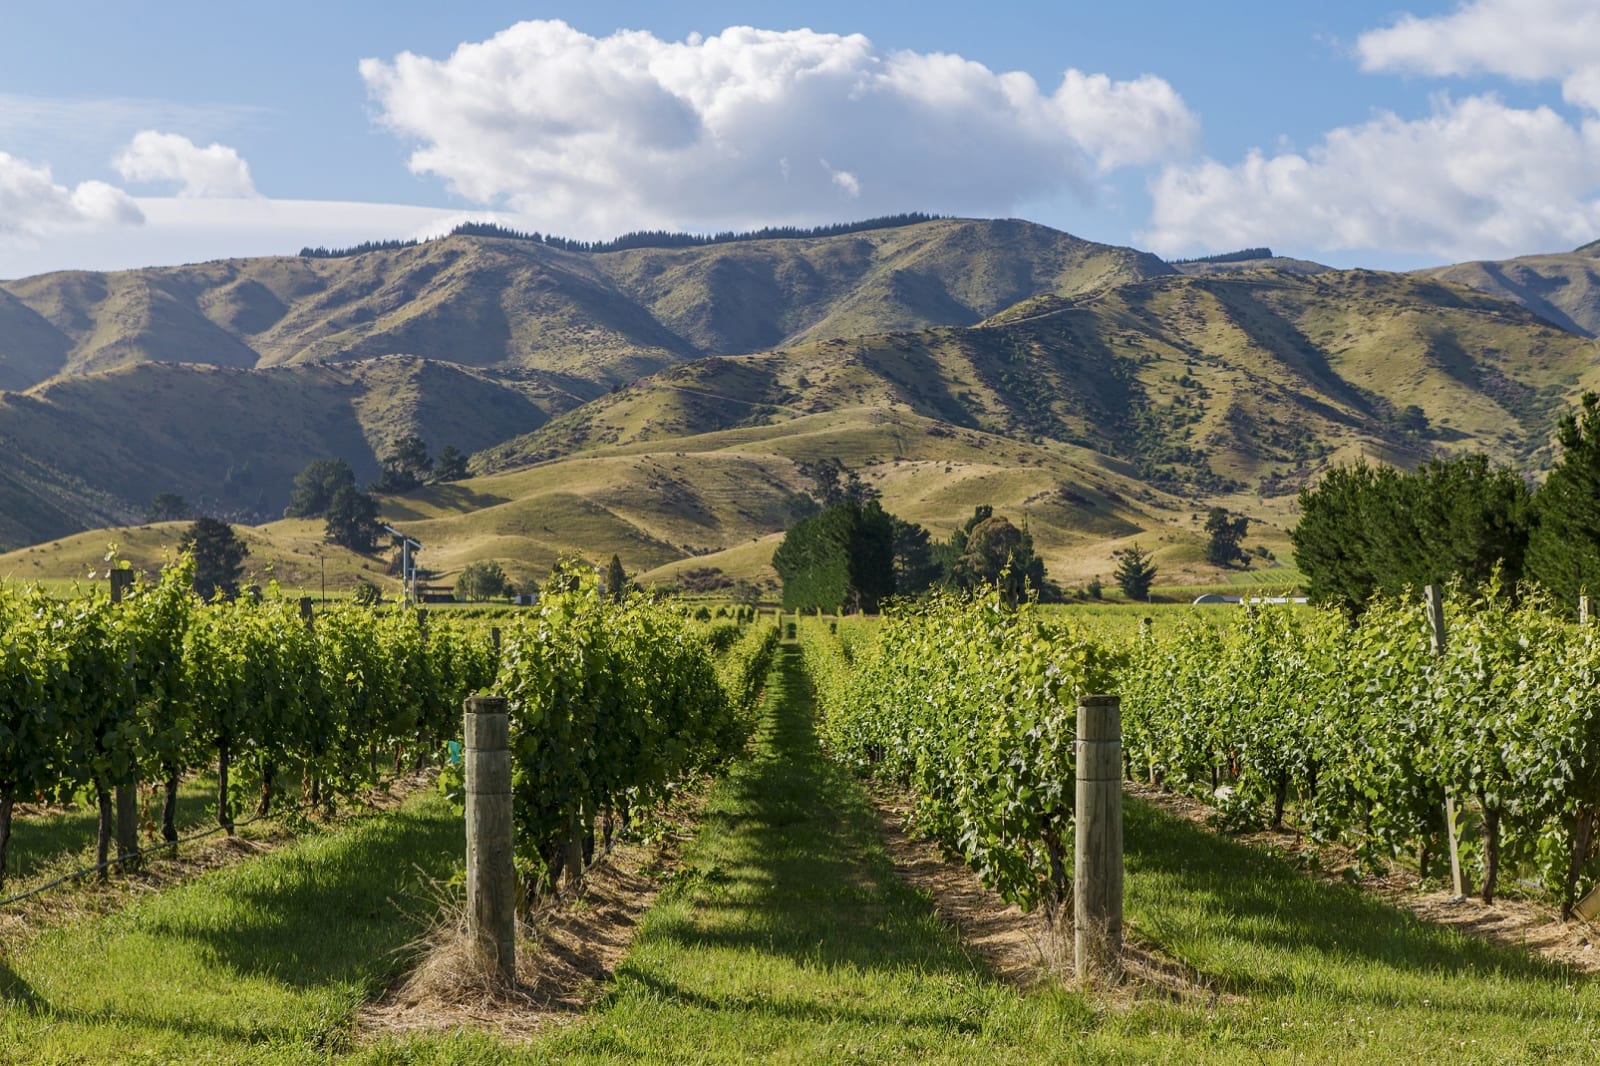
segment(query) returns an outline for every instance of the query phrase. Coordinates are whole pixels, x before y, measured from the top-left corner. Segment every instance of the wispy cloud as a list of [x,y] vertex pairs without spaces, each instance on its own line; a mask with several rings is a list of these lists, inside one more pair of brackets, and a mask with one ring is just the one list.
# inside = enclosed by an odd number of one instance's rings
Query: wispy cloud
[[126,97],[52,97],[0,92],[0,140],[45,132],[55,139],[113,143],[127,138],[136,130],[153,128],[186,130],[191,136],[214,137],[269,111],[263,107],[227,104],[194,104],[154,98]]

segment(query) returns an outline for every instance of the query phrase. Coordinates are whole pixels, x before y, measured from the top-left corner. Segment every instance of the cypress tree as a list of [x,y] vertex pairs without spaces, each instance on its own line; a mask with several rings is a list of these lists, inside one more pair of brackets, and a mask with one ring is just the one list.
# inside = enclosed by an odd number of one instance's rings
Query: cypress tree
[[1583,395],[1579,409],[1563,418],[1557,435],[1564,455],[1533,499],[1533,521],[1527,549],[1527,569],[1530,576],[1567,603],[1575,606],[1578,595],[1600,588],[1600,400],[1594,392]]

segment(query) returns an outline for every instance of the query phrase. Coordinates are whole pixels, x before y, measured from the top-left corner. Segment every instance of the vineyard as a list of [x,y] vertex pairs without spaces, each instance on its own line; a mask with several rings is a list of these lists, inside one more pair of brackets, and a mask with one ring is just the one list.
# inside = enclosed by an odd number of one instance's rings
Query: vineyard
[[467,694],[494,689],[516,701],[514,763],[519,803],[518,859],[530,885],[559,875],[562,845],[575,835],[591,849],[596,820],[653,803],[672,781],[724,759],[742,745],[776,638],[776,627],[747,627],[716,656],[674,610],[637,600],[621,607],[602,602],[590,587],[548,596],[540,610],[500,628],[340,604],[311,613],[309,605],[274,596],[202,603],[190,593],[190,563],[182,561],[114,603],[96,594],[66,601],[0,585],[0,631],[6,634],[0,666],[0,871],[18,801],[64,802],[82,788],[92,793],[100,813],[99,861],[105,864],[115,790],[149,780],[164,783],[163,838],[176,840],[175,810],[181,782],[201,769],[215,772],[217,824],[231,831],[241,805],[267,816],[286,787],[312,807],[326,811],[396,769],[439,762],[461,733],[461,707]]
[[1377,601],[1354,626],[1335,613],[1254,608],[1226,627],[1190,618],[1169,634],[1109,644],[1074,623],[1049,621],[1034,607],[1009,612],[996,598],[940,599],[887,619],[873,642],[843,638],[818,621],[804,623],[802,642],[818,687],[824,741],[839,757],[911,791],[917,827],[962,855],[1005,899],[1024,905],[1061,903],[1072,816],[1073,699],[1087,691],[1121,695],[1126,776],[1205,798],[1224,827],[1292,821],[1311,841],[1351,846],[1370,868],[1403,860],[1424,876],[1437,873],[1447,849],[1446,800],[1454,801],[1462,860],[1488,903],[1508,877],[1557,901],[1568,915],[1576,896],[1600,875],[1594,853],[1600,789],[1600,630],[1563,620],[1550,604],[1531,593],[1515,604],[1503,596],[1448,601],[1449,637],[1437,654],[1422,600]]
[[[1358,622],[1294,607],[1195,613],[1141,629],[1101,628],[996,596],[938,597],[876,619],[796,618],[789,643],[771,618],[697,622],[672,603],[606,601],[580,580],[528,610],[485,618],[302,604],[276,597],[198,603],[181,565],[113,602],[101,593],[61,602],[24,590],[0,590],[3,802],[88,796],[105,820],[118,787],[156,781],[170,794],[213,781],[215,822],[290,808],[325,814],[398,769],[430,766],[442,787],[128,904],[127,913],[75,918],[26,935],[0,923],[0,1061],[120,1061],[132,1048],[151,1060],[424,1062],[862,1060],[1406,1060],[1504,1061],[1531,1044],[1570,1058],[1600,1037],[1588,978],[1426,926],[1215,832],[1276,823],[1371,870],[1396,867],[1442,879],[1452,826],[1472,887],[1486,900],[1508,892],[1569,905],[1595,881],[1600,640],[1535,597],[1446,597],[1442,642],[1422,601],[1376,602]],[[363,1035],[359,1010],[401,980],[443,885],[461,877],[462,700],[481,692],[507,701],[516,883],[543,915],[618,842],[662,831],[654,820],[689,780],[715,775],[693,843],[632,936],[632,950],[590,997],[580,1023],[539,1030],[525,1049],[484,1031]],[[1121,695],[1125,776],[1142,796],[1170,792],[1205,801],[1214,829],[1199,829],[1134,800],[1126,812],[1127,907],[1140,966],[1108,1002],[1064,989],[1061,969],[1020,987],[993,974],[914,887],[861,780],[906,803],[905,821],[973,871],[998,907],[1016,903],[1051,929],[1068,924],[1073,887],[1075,702],[1091,691]],[[492,1010],[531,1010],[528,996]]]

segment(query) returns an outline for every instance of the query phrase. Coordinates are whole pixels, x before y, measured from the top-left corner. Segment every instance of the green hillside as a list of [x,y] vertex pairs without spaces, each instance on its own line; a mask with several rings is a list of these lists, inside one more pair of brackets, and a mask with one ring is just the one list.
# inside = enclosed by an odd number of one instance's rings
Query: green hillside
[[973,322],[1040,291],[1071,293],[1169,270],[1150,254],[1086,242],[1052,229],[1020,221],[948,219],[822,238],[764,240],[686,248],[585,253],[509,238],[456,236],[407,247],[336,258],[262,258],[110,273],[62,272],[0,284],[0,329],[27,318],[0,346],[0,387],[27,387],[59,372],[86,373],[146,361],[193,362],[247,368],[405,353],[472,366],[541,373],[579,400],[686,358],[756,350],[805,338],[852,336],[861,332]]
[[[1166,581],[1213,581],[1224,575],[1200,563],[1203,511],[1217,503],[1253,517],[1252,543],[1283,554],[1295,491],[1329,464],[1363,456],[1410,466],[1432,455],[1473,449],[1536,473],[1548,465],[1554,423],[1584,389],[1600,386],[1592,342],[1500,297],[1426,275],[1327,270],[1276,259],[1239,260],[1201,271],[1017,221],[938,220],[839,235],[595,253],[504,237],[462,236],[344,257],[244,260],[109,275],[57,274],[0,286],[0,369],[13,384],[52,374],[24,391],[0,392],[0,440],[13,460],[0,469],[0,548],[136,521],[156,492],[178,492],[206,509],[255,524],[281,515],[294,474],[315,457],[345,457],[367,481],[388,445],[408,433],[473,452],[473,479],[383,501],[385,513],[427,544],[427,565],[445,578],[480,557],[533,577],[564,553],[601,561],[616,552],[631,570],[665,580],[693,570],[770,580],[769,555],[807,483],[798,464],[834,457],[866,476],[891,508],[944,536],[984,503],[1027,522],[1053,574],[1072,584],[1111,573],[1113,551],[1135,541],[1155,550]],[[72,577],[94,559],[71,554],[49,576]],[[195,362],[152,361],[165,351]]]
[[704,359],[663,371],[480,455],[481,468],[492,471],[594,449],[762,425],[853,407],[904,407],[924,418],[1034,444],[1053,440],[1125,458],[1139,476],[1171,491],[1211,494],[1252,487],[1351,446],[1412,464],[1439,449],[1474,448],[1504,460],[1538,465],[1546,456],[1550,431],[1567,403],[1599,377],[1588,341],[1556,329],[1519,308],[1466,290],[1405,276],[1353,271],[1309,275],[1262,272],[1149,279],[1073,298],[1045,297],[1025,302],[977,327],[888,334],[807,344],[757,355]]

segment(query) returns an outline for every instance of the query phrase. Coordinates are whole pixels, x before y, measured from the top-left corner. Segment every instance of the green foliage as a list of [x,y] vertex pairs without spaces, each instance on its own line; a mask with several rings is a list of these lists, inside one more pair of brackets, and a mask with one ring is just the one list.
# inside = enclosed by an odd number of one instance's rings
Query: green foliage
[[1571,607],[1581,594],[1600,592],[1600,397],[1587,392],[1578,409],[1563,418],[1557,435],[1563,449],[1562,457],[1534,498],[1534,519],[1527,549],[1527,564],[1529,575]]
[[1336,606],[1356,615],[1374,593],[1392,595],[1457,578],[1476,588],[1497,577],[1509,588],[1521,578],[1530,522],[1530,494],[1522,477],[1508,468],[1492,468],[1483,455],[1469,455],[1447,460],[1432,460],[1411,474],[1363,463],[1329,470],[1317,486],[1300,491],[1301,520],[1290,533],[1312,602]]
[[353,470],[344,459],[326,458],[312,461],[296,477],[290,503],[285,511],[285,517],[318,517],[328,512],[340,490],[357,488]]
[[743,744],[746,722],[720,680],[706,645],[691,635],[673,609],[635,596],[620,606],[598,596],[590,575],[574,589],[553,591],[548,584],[537,611],[506,631],[497,690],[512,700],[512,757],[519,866],[532,878],[553,878],[561,865],[562,846],[576,833],[588,834],[603,810],[644,807],[665,795],[672,781],[725,758]]
[[475,602],[499,598],[506,595],[509,585],[507,577],[499,563],[492,561],[469,563],[459,576],[454,587],[454,595],[459,600]]
[[436,482],[449,482],[463,480],[469,476],[467,454],[450,444],[446,444],[441,449],[433,464],[432,480]]
[[429,456],[425,440],[415,435],[409,435],[396,442],[391,452],[382,458],[380,478],[369,487],[375,493],[396,494],[412,491],[426,483],[433,471],[433,461]]
[[964,549],[952,564],[951,577],[958,587],[969,589],[991,586],[999,587],[1004,600],[1012,606],[1024,599],[1031,589],[1036,594],[1045,588],[1045,571],[1042,559],[1034,552],[1032,538],[1025,525],[1020,530],[1004,517],[991,515],[964,530]]
[[1475,599],[1453,594],[1448,603],[1448,638],[1443,656],[1433,656],[1423,606],[1415,599],[1374,599],[1356,627],[1334,612],[1262,609],[1227,631],[1194,622],[1161,639],[1145,635],[1121,679],[1125,746],[1137,774],[1279,820],[1287,807],[1316,839],[1339,840],[1369,857],[1444,852],[1442,807],[1448,791],[1468,821],[1467,843],[1485,899],[1492,898],[1505,869],[1512,867],[1570,905],[1576,888],[1599,872],[1584,829],[1600,810],[1600,630],[1561,621],[1536,594],[1516,605],[1492,587]]
[[1081,693],[1109,690],[1117,657],[1074,626],[1048,623],[1034,605],[1006,608],[997,589],[966,598],[942,594],[890,614],[869,646],[857,648],[852,661],[837,637],[815,620],[801,624],[802,647],[823,714],[821,737],[834,756],[908,788],[915,799],[911,818],[919,829],[958,853],[1008,901],[1058,911],[1067,900],[1072,831],[1075,700]]
[[1250,519],[1242,515],[1234,516],[1225,508],[1219,506],[1210,509],[1204,528],[1209,537],[1205,552],[1207,562],[1217,566],[1229,566],[1246,558],[1240,544],[1247,533]]
[[102,798],[118,785],[153,778],[169,780],[207,764],[219,767],[218,821],[229,827],[239,786],[253,783],[269,795],[275,778],[308,775],[325,785],[327,798],[371,785],[378,769],[375,752],[430,751],[460,728],[456,710],[466,694],[486,686],[494,674],[487,641],[442,622],[424,636],[413,617],[340,607],[323,611],[309,627],[300,617],[298,603],[273,596],[201,602],[190,592],[198,562],[186,554],[152,586],[136,584],[124,602],[112,606],[99,596],[60,601],[0,585],[0,618],[7,636],[0,648],[0,853],[4,850],[8,802],[63,797],[72,788],[88,785]]
[[249,549],[236,535],[231,525],[211,517],[202,517],[189,526],[180,539],[179,550],[192,555],[194,561],[193,576],[194,591],[203,599],[209,600],[219,593],[230,599],[237,596],[244,571],[243,561],[249,554]]
[[895,591],[893,557],[894,529],[892,519],[874,500],[863,503],[848,499],[799,523],[788,531],[773,556],[773,566],[783,584],[784,609],[841,611],[845,610],[876,611],[881,600]]
[[353,551],[364,553],[371,551],[381,532],[378,520],[378,505],[373,497],[360,491],[353,483],[339,487],[326,508],[325,536],[327,540]]
[[1130,600],[1146,600],[1159,569],[1151,561],[1150,553],[1143,551],[1136,542],[1129,547],[1113,553],[1120,560],[1113,576],[1119,587]]
[[928,531],[919,524],[891,516],[895,594],[903,596],[917,596],[939,583],[943,570],[933,552]]

